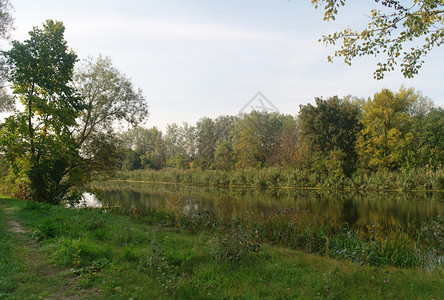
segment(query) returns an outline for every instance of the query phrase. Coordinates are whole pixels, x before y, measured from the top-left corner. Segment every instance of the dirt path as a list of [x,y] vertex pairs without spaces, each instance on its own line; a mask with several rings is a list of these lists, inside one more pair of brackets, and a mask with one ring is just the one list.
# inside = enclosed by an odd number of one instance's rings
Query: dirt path
[[17,233],[24,234],[28,232],[24,228],[19,222],[12,217],[12,211],[3,209],[7,222],[8,230]]
[[[5,206],[0,204],[0,210],[4,212],[4,216],[7,226],[7,230],[16,236],[23,246],[17,253],[20,259],[30,268],[29,272],[37,275],[44,282],[63,281],[67,283],[67,284],[60,286],[57,290],[50,293],[49,299],[82,299],[87,294],[81,293],[83,295],[72,295],[66,296],[68,289],[71,289],[76,286],[76,279],[73,275],[64,273],[64,270],[58,268],[53,264],[51,264],[48,257],[47,257],[39,251],[37,242],[27,234],[31,232],[23,226],[13,215],[13,211],[6,209]],[[48,289],[52,289],[51,288],[48,284]]]

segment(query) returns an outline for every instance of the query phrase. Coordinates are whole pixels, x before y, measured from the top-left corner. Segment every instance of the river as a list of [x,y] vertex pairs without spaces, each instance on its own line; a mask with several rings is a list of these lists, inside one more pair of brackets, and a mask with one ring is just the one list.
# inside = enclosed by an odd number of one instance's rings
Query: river
[[378,225],[384,228],[420,228],[422,224],[444,214],[444,194],[437,192],[392,192],[370,191],[316,190],[284,189],[270,188],[266,189],[231,187],[207,187],[172,184],[129,182],[108,181],[106,182],[96,182],[95,186],[100,193],[100,200],[95,206],[119,208],[123,210],[136,210],[140,213],[146,213],[174,206],[181,206],[187,210],[197,210],[212,209],[234,217],[246,214],[258,219],[264,219],[283,210],[293,209],[318,217],[329,219],[340,227],[373,226]]

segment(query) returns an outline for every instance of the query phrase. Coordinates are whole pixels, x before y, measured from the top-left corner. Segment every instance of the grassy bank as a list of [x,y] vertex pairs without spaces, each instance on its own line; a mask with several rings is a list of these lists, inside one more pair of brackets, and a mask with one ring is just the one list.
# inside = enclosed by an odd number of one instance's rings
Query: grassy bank
[[[186,225],[187,230],[180,229],[176,226],[166,226],[167,220],[174,221],[164,212],[141,218],[136,214],[130,217],[89,210],[74,210],[37,203],[1,198],[2,208],[0,226],[0,295],[6,298],[30,298],[80,295],[84,298],[190,298],[310,298],[360,299],[365,298],[413,298],[422,299],[439,298],[444,279],[441,273],[426,272],[422,269],[401,269],[390,267],[375,267],[313,255],[250,241],[241,234],[226,234],[227,228],[212,230],[198,230],[201,226]],[[23,225],[25,233],[7,231],[7,221],[14,220]],[[40,256],[42,269],[45,265],[53,266],[53,272],[42,272],[34,268],[35,258]]]
[[229,171],[215,170],[190,170],[168,169],[158,171],[148,170],[120,171],[117,175],[115,179],[126,180],[181,183],[197,185],[220,186],[245,186],[270,187],[315,188],[337,188],[360,189],[389,190],[444,190],[444,168],[436,169],[421,168],[395,172],[387,171],[381,171],[372,173],[356,172],[350,177],[339,177],[325,173],[317,173],[309,171],[288,169],[265,168],[261,169],[241,169]]

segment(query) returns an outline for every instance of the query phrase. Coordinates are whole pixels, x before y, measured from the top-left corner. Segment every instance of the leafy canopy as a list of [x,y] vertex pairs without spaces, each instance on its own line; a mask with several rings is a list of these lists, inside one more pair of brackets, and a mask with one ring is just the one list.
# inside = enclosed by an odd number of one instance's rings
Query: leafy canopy
[[24,111],[19,111],[7,119],[1,129],[1,147],[12,167],[13,172],[19,179],[23,174],[29,181],[31,191],[30,196],[37,200],[56,203],[62,200],[66,195],[71,187],[82,182],[81,174],[77,170],[82,163],[78,150],[80,145],[71,139],[72,128],[76,125],[76,120],[84,106],[74,90],[70,85],[77,56],[73,51],[69,50],[64,37],[65,28],[61,22],[48,20],[41,29],[36,27],[29,33],[30,38],[24,42],[13,41],[11,50],[3,53],[11,70],[10,77],[14,94],[18,97],[24,107]]
[[[335,51],[333,57],[342,57],[349,66],[354,58],[366,55],[374,55],[381,59],[374,74],[375,79],[383,79],[385,72],[394,70],[399,65],[404,76],[410,78],[417,74],[424,62],[423,59],[432,48],[440,46],[444,41],[444,0],[416,0],[412,1],[392,0],[374,0],[378,8],[373,9],[368,13],[369,20],[367,28],[359,30],[349,28],[322,37],[321,41],[328,45],[334,45],[339,42],[341,43],[340,49]],[[346,4],[347,0],[311,0],[316,8],[323,7],[325,11],[324,20],[329,21],[335,19],[339,12],[340,7]],[[329,61],[332,61],[332,57],[328,56]]]

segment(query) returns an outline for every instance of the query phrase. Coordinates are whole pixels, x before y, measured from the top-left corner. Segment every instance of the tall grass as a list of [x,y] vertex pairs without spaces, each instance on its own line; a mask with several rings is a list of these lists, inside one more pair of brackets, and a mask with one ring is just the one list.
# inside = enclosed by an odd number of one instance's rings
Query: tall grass
[[315,188],[339,188],[362,189],[401,190],[444,190],[444,168],[432,169],[423,167],[415,169],[395,171],[391,171],[385,170],[372,173],[360,171],[355,172],[351,177],[346,177],[339,181],[329,174],[323,173],[317,173],[306,170],[269,168],[257,169],[241,169],[229,171],[217,170],[192,170],[166,169],[158,171],[150,170],[120,171],[116,176],[116,179],[126,180],[181,183],[196,185],[219,186],[241,186],[274,187]]

